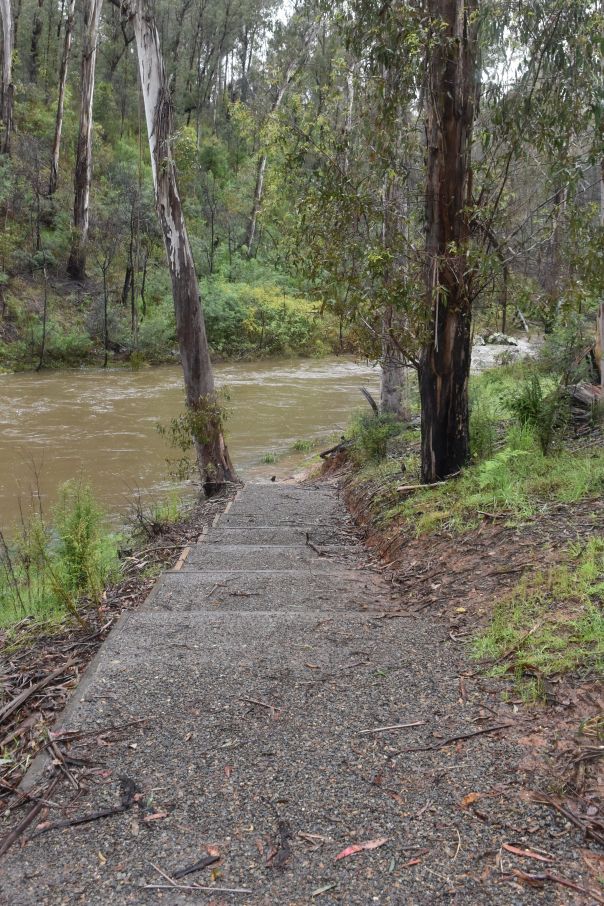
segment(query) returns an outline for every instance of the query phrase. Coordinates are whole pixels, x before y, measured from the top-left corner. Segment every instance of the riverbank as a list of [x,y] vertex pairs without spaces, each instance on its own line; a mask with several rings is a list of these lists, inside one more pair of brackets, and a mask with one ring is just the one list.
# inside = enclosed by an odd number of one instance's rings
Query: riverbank
[[[48,280],[22,274],[11,278],[1,289],[0,308],[0,373],[44,369],[102,366],[106,358],[110,367],[138,368],[146,364],[171,364],[179,360],[172,296],[168,285],[157,275],[158,283],[133,310],[128,296],[119,299],[114,286],[106,300],[103,284],[98,278],[76,283],[58,275],[50,276]],[[315,357],[353,351],[357,344],[354,328],[340,324],[331,313],[320,311],[318,303],[300,293],[289,279],[275,271],[257,266],[246,268],[237,280],[220,275],[203,278],[200,283],[206,329],[214,362],[251,361],[288,356]]]

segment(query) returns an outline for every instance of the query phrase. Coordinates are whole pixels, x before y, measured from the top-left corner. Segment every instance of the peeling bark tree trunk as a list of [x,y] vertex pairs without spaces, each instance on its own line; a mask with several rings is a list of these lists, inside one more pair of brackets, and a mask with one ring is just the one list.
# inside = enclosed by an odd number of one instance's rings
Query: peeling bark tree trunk
[[435,41],[429,52],[426,130],[427,151],[426,212],[427,235],[425,276],[430,335],[420,357],[420,392],[422,411],[422,481],[429,483],[444,479],[458,471],[469,459],[468,383],[471,355],[471,275],[467,252],[470,233],[471,167],[471,140],[478,86],[476,9],[478,0],[428,0]]
[[10,154],[12,127],[14,87],[12,80],[12,62],[14,47],[14,33],[13,20],[10,0],[0,0],[0,13],[2,22],[3,40],[2,98],[2,117],[4,132],[2,140],[2,151],[6,154]]
[[98,31],[102,5],[102,0],[86,0],[85,6],[84,31],[81,70],[81,95],[80,118],[74,182],[74,207],[72,247],[67,269],[69,275],[75,280],[84,280],[86,275],[86,251],[89,223],[89,204],[92,166],[92,118]]
[[177,328],[188,408],[192,416],[199,467],[206,490],[214,485],[237,479],[224,441],[195,268],[177,186],[175,168],[171,150],[172,124],[171,102],[159,42],[159,35],[148,0],[131,0],[125,7],[133,22],[136,40],[140,77],[148,134],[157,208],[170,270]]
[[68,0],[65,22],[65,29],[59,76],[59,86],[54,138],[51,160],[48,194],[52,197],[58,186],[59,163],[63,122],[65,93],[69,61],[73,37],[74,16],[75,8],[75,0]]

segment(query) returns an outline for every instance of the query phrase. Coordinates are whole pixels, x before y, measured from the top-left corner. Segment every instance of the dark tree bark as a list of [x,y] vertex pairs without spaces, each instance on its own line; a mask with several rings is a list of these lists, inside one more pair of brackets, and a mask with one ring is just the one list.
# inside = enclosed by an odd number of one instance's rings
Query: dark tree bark
[[89,204],[92,167],[92,119],[98,31],[102,5],[102,0],[86,0],[85,6],[84,29],[81,70],[81,94],[80,119],[74,181],[74,206],[72,247],[67,269],[69,275],[75,280],[84,280],[86,275],[86,249],[89,225]]
[[50,170],[48,194],[52,197],[58,186],[59,164],[64,111],[64,103],[69,61],[73,38],[75,0],[68,0],[65,22],[65,28],[59,75],[59,84],[54,136]]
[[160,48],[159,36],[149,0],[129,0],[123,5],[132,20],[136,39],[140,78],[148,133],[157,210],[162,230],[171,278],[178,337],[184,377],[187,405],[190,411],[199,468],[206,489],[237,479],[224,439],[199,293],[197,277],[177,185],[175,167],[171,149],[172,127],[172,113],[170,95]]
[[420,356],[420,392],[422,411],[422,481],[429,483],[444,479],[460,470],[469,459],[469,429],[468,388],[471,354],[472,276],[467,254],[470,235],[471,165],[471,139],[478,93],[477,36],[476,13],[479,0],[429,0],[428,5],[433,28],[433,42],[429,51],[426,128],[427,168],[425,200],[427,233],[425,274],[426,302],[429,314],[429,337]]
[[32,24],[32,29],[30,51],[30,62],[29,69],[30,81],[36,84],[38,77],[39,55],[39,43],[43,28],[42,11],[44,0],[37,0],[37,6],[35,9]]
[[2,152],[10,156],[13,113],[13,106],[14,88],[12,78],[12,61],[14,49],[14,26],[10,0],[0,0],[0,14],[2,22],[3,42],[2,96],[2,117],[4,133],[2,137]]

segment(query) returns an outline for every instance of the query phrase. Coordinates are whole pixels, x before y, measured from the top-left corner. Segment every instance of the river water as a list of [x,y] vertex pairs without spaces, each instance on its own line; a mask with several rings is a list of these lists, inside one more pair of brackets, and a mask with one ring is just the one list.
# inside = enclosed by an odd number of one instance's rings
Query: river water
[[[183,409],[182,371],[178,365],[131,370],[119,369],[93,369],[0,375],[0,530],[10,532],[39,490],[44,511],[48,514],[61,483],[80,476],[90,485],[102,506],[117,523],[139,493],[145,505],[179,487],[170,476],[167,459],[178,457],[157,430],[158,422],[165,425]],[[376,396],[379,389],[379,368],[336,356],[316,360],[289,359],[216,365],[217,384],[229,388],[231,413],[227,425],[227,442],[241,478],[291,476],[308,464],[310,454],[291,451],[295,440],[315,440],[326,443],[339,438],[353,411],[367,406],[358,389],[364,385]],[[472,366],[475,372],[494,365],[502,352],[509,355],[509,347],[474,346]],[[512,352],[517,356],[531,355],[534,346],[525,339]],[[262,458],[271,453],[278,454],[276,463],[264,463]]]
[[[165,460],[177,457],[157,431],[157,423],[166,424],[183,409],[182,373],[178,365],[131,370],[81,370],[0,375],[0,529],[9,531],[19,519],[20,507],[27,508],[38,486],[45,511],[49,511],[60,483],[81,475],[105,509],[118,520],[138,490],[147,503],[175,487]],[[217,384],[229,387],[231,415],[228,422],[228,446],[241,477],[291,475],[304,466],[309,454],[291,452],[296,439],[316,439],[328,442],[331,434],[341,434],[353,410],[367,406],[358,390],[363,385],[375,394],[379,386],[379,369],[342,358],[333,357],[316,360],[289,359],[216,365]],[[266,453],[279,454],[275,465],[261,462]]]

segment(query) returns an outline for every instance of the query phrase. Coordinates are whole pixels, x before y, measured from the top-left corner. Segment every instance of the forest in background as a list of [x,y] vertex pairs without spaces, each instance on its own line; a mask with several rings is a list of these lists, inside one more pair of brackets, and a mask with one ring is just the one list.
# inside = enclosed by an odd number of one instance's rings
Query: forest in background
[[[387,361],[418,359],[426,320],[422,310],[425,231],[425,62],[431,31],[422,4],[280,5],[252,0],[153,2],[174,112],[172,147],[198,277],[211,350],[215,357],[348,351]],[[10,139],[0,160],[0,284],[0,365],[6,369],[126,360],[135,365],[174,359],[178,353],[169,275],[156,214],[133,30],[117,4],[17,0],[12,5],[14,43]],[[602,225],[604,221],[602,178],[602,14],[597,2],[549,2],[484,3],[472,13],[480,27],[481,86],[473,126],[469,266],[473,275],[473,307],[479,330],[566,330],[579,348],[602,295]],[[74,184],[83,179],[77,152],[82,140],[82,89],[90,75],[90,47],[95,49],[89,221],[84,263],[74,267]]]

